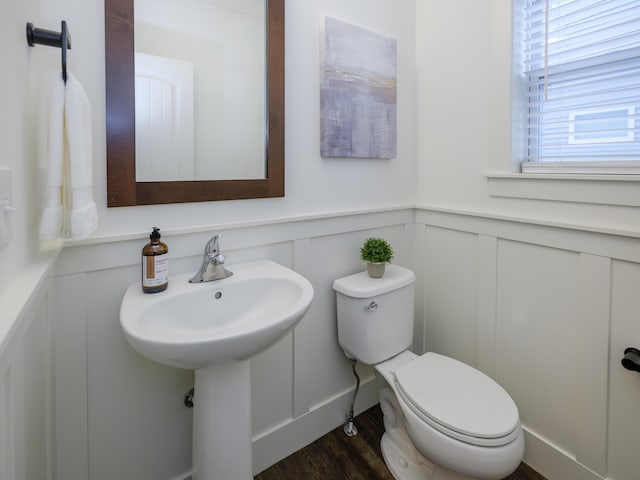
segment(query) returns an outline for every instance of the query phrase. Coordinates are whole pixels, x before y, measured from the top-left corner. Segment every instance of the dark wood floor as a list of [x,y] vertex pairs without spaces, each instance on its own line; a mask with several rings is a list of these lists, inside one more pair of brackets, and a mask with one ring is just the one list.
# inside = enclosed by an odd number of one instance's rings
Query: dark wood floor
[[[383,462],[379,442],[384,430],[381,409],[377,405],[357,416],[355,423],[358,429],[358,436],[348,438],[343,432],[342,426],[338,428],[279,462],[256,476],[254,480],[395,480]],[[504,480],[546,480],[542,476],[522,462],[518,470]]]

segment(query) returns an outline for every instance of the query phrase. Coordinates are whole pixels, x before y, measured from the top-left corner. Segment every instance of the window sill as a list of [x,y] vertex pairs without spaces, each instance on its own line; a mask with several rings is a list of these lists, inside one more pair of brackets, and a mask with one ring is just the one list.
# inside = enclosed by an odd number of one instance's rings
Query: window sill
[[577,203],[611,205],[640,207],[640,175],[592,175],[570,174],[522,174],[486,173],[490,197],[499,197],[546,200]]
[[523,162],[521,167],[524,174],[585,175],[597,175],[601,176],[618,175],[636,175],[640,174],[640,161],[629,160],[631,161],[582,161],[560,162]]

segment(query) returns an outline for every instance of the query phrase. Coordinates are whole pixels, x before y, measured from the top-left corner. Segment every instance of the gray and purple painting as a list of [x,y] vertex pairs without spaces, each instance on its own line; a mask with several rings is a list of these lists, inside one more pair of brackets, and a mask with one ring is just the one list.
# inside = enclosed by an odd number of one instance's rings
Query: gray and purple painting
[[324,20],[324,30],[321,43],[321,156],[326,157],[394,158],[396,153],[396,41],[364,29],[327,17]]

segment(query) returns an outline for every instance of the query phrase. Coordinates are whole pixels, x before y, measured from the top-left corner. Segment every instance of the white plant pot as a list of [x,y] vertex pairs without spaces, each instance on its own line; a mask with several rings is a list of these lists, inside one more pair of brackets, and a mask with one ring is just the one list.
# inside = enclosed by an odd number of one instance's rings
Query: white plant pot
[[375,278],[379,278],[383,277],[385,271],[385,267],[386,263],[373,263],[367,262],[367,270],[370,277]]

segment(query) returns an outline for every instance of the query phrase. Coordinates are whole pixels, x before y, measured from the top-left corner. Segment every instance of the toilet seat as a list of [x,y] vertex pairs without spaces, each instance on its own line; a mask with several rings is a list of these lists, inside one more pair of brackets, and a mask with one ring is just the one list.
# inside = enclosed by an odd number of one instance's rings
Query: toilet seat
[[398,367],[395,371],[395,386],[401,400],[423,421],[447,436],[472,445],[485,446],[502,446],[515,440],[520,434],[519,414],[516,405],[506,391],[488,376],[470,366],[451,358],[430,352]]

